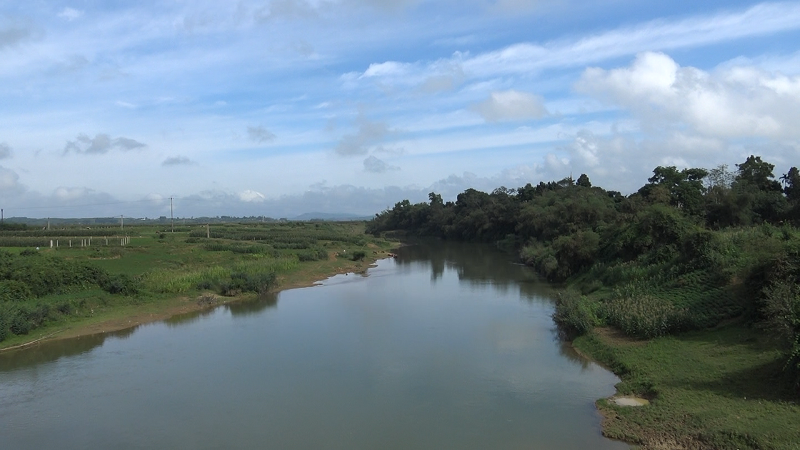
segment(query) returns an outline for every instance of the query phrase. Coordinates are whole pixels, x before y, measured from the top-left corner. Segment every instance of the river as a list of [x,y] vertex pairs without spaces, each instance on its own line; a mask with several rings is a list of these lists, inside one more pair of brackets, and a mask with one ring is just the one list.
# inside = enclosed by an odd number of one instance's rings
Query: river
[[234,304],[124,331],[49,342],[27,349],[0,354],[0,449],[230,449],[628,449],[628,445],[602,438],[594,399],[614,394],[615,375],[581,357],[558,340],[551,316],[553,304],[544,286],[528,268],[513,264],[510,256],[483,245],[434,243],[401,248],[398,258],[382,260],[365,274],[338,275],[310,288],[289,290],[251,302]]

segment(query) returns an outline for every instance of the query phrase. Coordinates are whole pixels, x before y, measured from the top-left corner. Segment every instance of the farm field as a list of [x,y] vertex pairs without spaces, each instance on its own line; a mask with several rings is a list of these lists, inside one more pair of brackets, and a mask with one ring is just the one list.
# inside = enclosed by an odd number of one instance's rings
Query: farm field
[[375,260],[385,256],[394,243],[365,234],[362,222],[282,222],[265,224],[239,223],[181,226],[128,226],[64,227],[48,229],[0,229],[0,348],[16,347],[46,337],[63,337],[122,328],[226,302],[244,300],[286,288],[303,286],[337,273],[363,271]]

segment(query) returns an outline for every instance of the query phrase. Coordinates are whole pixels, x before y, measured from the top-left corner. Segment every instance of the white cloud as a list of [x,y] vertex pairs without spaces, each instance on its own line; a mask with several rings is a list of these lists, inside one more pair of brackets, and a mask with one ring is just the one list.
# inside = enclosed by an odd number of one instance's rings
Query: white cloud
[[708,137],[727,138],[756,137],[777,138],[800,138],[800,78],[765,72],[753,67],[733,67],[709,73],[693,67],[682,67],[665,54],[648,52],[639,55],[629,67],[607,70],[596,68],[587,68],[577,86],[578,90],[606,101],[629,109],[642,119],[645,127],[663,128],[688,126],[694,133]]
[[408,75],[412,69],[412,65],[407,63],[401,63],[393,61],[388,61],[383,63],[376,63],[370,64],[361,77],[365,78],[378,77],[400,77]]
[[238,196],[241,202],[262,202],[267,198],[261,193],[256,191],[250,190],[246,190],[239,193]]
[[540,119],[548,114],[541,98],[532,94],[513,90],[492,92],[489,98],[477,104],[473,105],[472,109],[482,116],[488,122],[511,120]]
[[57,16],[68,21],[72,21],[78,19],[84,14],[83,11],[77,10],[73,8],[69,7],[65,7],[60,13],[59,12]]
[[84,187],[58,187],[53,194],[56,199],[66,201],[80,199],[88,196],[95,193],[95,191],[91,189]]

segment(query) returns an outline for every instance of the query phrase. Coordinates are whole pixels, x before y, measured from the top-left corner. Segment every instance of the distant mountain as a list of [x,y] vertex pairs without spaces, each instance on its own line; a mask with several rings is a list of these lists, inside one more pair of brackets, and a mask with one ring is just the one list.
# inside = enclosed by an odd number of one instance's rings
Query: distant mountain
[[304,221],[316,220],[335,221],[349,221],[368,220],[372,219],[372,216],[362,216],[353,214],[339,213],[332,213],[310,212],[292,218],[291,220]]

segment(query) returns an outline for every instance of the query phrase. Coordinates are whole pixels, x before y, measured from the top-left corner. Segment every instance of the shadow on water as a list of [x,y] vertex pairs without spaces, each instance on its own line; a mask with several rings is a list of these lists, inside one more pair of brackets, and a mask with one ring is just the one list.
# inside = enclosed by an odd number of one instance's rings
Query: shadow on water
[[214,306],[204,309],[174,316],[168,318],[163,321],[168,327],[176,327],[183,326],[198,322],[202,319],[215,313],[218,308],[223,308],[231,313],[232,316],[245,316],[257,314],[267,309],[277,307],[279,293],[265,293],[254,297],[228,303],[218,306]]
[[553,297],[553,288],[545,282],[530,268],[518,263],[514,254],[499,250],[490,244],[470,243],[455,243],[439,240],[421,240],[411,242],[397,251],[396,263],[401,266],[420,267],[429,267],[431,274],[431,283],[435,284],[440,280],[446,270],[455,270],[460,281],[466,281],[473,285],[489,284],[503,292],[518,288],[523,298],[530,300],[534,299],[549,298]]
[[[61,358],[75,356],[89,352],[103,345],[106,340],[110,338],[125,339],[134,334],[140,326],[138,325],[121,330],[55,340],[43,342],[39,344],[15,350],[0,352],[0,372],[10,371],[20,368],[55,361]],[[268,309],[277,307],[279,293],[267,293],[254,298],[174,316],[161,321],[169,327],[182,327],[199,321],[203,318],[214,314],[218,308],[223,308],[228,311],[234,316],[240,317],[258,314]]]
[[135,326],[123,330],[102,333],[44,342],[30,347],[0,353],[0,372],[10,371],[20,368],[55,361],[61,358],[75,356],[88,352],[103,345],[106,339],[113,338],[124,339],[132,335],[139,326]]
[[277,308],[280,293],[264,293],[266,294],[261,294],[254,299],[227,304],[223,306],[234,316],[241,317],[255,315],[272,308]]

